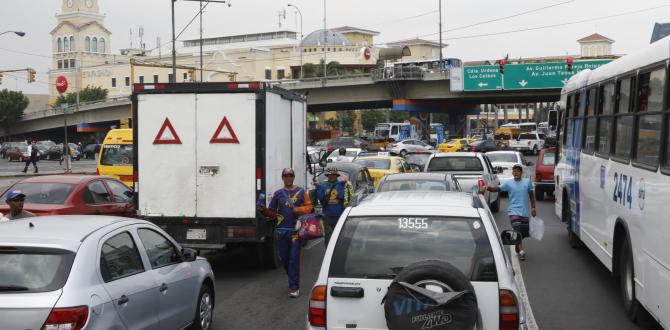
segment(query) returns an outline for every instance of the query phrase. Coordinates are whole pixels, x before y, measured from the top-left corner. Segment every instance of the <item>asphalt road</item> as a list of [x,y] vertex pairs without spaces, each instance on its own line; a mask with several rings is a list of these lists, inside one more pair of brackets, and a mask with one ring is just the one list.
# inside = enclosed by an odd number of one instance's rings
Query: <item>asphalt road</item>
[[[24,169],[25,163],[16,161],[9,162],[7,159],[0,159],[0,177],[3,177],[13,175],[22,175],[22,170]],[[52,161],[42,160],[37,163],[39,171],[43,173],[55,174],[59,172],[62,173],[65,169],[65,163],[59,166],[59,162],[55,160]],[[96,161],[92,159],[90,160],[82,159],[81,161],[72,161],[72,170],[78,172],[82,171],[95,172],[96,168]],[[32,174],[34,170],[31,164],[28,170],[28,174]]]

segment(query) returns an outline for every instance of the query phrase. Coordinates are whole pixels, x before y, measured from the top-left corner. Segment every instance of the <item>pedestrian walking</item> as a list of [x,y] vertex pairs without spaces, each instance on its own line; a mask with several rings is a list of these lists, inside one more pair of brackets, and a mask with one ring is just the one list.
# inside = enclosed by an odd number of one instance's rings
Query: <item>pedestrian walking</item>
[[27,173],[28,168],[31,162],[33,164],[34,168],[34,173],[38,173],[38,169],[36,163],[39,151],[38,150],[36,146],[36,140],[31,140],[28,146],[28,151],[29,157],[26,161],[24,169],[22,172]]
[[325,232],[325,244],[327,246],[330,239],[339,219],[345,208],[349,206],[353,193],[353,185],[347,180],[342,181],[338,180],[340,176],[336,167],[328,167],[325,172],[327,180],[322,183],[315,181],[317,199],[322,206],[325,220],[324,226]]
[[14,220],[24,218],[33,217],[36,215],[32,213],[23,209],[24,203],[26,196],[19,190],[14,190],[7,193],[6,198],[6,203],[9,205],[10,209],[9,213],[5,217],[10,220]]
[[64,143],[63,146],[63,147],[60,160],[59,161],[59,165],[62,165],[62,162],[67,158],[64,158],[70,155],[69,148],[70,150],[69,146]]
[[289,297],[296,298],[299,296],[299,282],[301,249],[301,245],[296,228],[297,221],[299,216],[308,214],[312,212],[312,203],[309,196],[303,188],[298,186],[294,185],[295,173],[293,169],[289,168],[285,168],[282,172],[282,179],[285,186],[275,192],[267,208],[260,205],[259,210],[266,216],[277,219],[275,231],[277,246],[277,251],[282,264],[288,276],[289,288]]
[[96,140],[96,143],[94,149],[94,156],[96,163],[98,160],[98,159],[100,151],[101,148],[99,142],[98,144]]
[[[536,217],[536,203],[533,185],[530,180],[526,178],[522,178],[523,172],[523,167],[519,164],[515,164],[512,172],[514,180],[507,181],[500,186],[491,186],[487,187],[487,191],[498,192],[508,192],[508,215],[513,229],[521,233],[522,238],[529,237],[529,216]],[[520,260],[525,260],[526,254],[521,242],[514,247],[518,255]]]

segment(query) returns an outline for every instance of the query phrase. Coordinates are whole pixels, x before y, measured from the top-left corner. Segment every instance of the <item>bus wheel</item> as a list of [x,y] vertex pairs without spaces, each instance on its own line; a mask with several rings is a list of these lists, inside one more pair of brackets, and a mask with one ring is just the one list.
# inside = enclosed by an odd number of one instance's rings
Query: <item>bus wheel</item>
[[573,232],[572,227],[572,216],[570,208],[568,203],[567,198],[564,197],[563,203],[562,220],[567,224],[567,228],[568,240],[570,247],[574,249],[579,249],[582,245],[580,238]]
[[626,237],[622,244],[620,251],[621,255],[619,259],[620,263],[619,267],[621,291],[625,310],[628,318],[635,323],[640,316],[642,309],[639,303],[635,297],[634,266],[633,262],[631,245],[629,239]]

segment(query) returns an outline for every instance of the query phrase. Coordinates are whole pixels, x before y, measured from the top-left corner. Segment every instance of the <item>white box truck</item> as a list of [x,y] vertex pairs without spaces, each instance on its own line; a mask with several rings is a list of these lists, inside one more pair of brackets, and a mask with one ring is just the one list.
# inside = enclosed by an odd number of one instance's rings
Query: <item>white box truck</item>
[[303,96],[263,83],[217,83],[135,84],[133,95],[134,180],[135,200],[138,216],[159,225],[184,246],[199,249],[224,249],[227,245],[251,244],[261,266],[278,267],[273,231],[274,223],[263,218],[256,208],[259,197],[265,194],[265,203],[269,203],[273,193],[282,187],[281,170],[287,167],[295,168],[296,175],[295,184],[305,187],[307,183],[306,134],[306,102]]

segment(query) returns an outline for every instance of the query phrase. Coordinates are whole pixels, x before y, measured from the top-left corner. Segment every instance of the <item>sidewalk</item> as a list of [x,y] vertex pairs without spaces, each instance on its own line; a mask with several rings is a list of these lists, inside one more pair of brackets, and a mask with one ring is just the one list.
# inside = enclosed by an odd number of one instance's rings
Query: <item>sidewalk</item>
[[[0,179],[5,178],[14,178],[29,177],[38,176],[55,175],[59,175],[66,174],[63,170],[51,170],[41,171],[38,173],[33,173],[31,168],[28,172],[29,173],[25,173],[13,171],[12,172],[6,171],[0,171]],[[84,174],[95,175],[97,171],[93,170],[77,169],[68,174],[73,175],[80,175]]]

